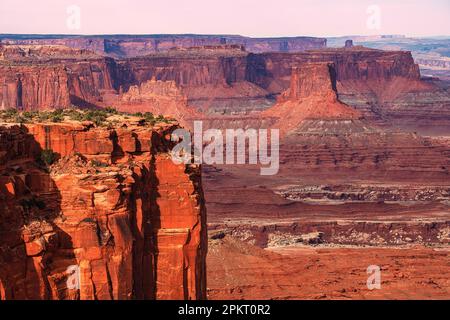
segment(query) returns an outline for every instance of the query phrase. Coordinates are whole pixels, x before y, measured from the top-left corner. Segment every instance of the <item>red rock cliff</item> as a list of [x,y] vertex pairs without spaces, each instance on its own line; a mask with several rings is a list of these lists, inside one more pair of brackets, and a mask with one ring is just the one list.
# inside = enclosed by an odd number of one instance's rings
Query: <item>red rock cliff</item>
[[419,66],[415,64],[410,52],[402,51],[384,51],[365,48],[356,46],[348,48],[315,50],[299,53],[286,54],[278,53],[267,53],[255,55],[253,54],[248,57],[247,79],[274,93],[279,93],[289,86],[292,67],[299,66],[305,63],[316,62],[329,62],[334,63],[336,75],[337,84],[353,81],[359,82],[364,89],[368,81],[377,82],[381,84],[385,83],[397,77],[403,78],[413,81],[419,81],[420,77]]
[[[206,299],[206,214],[203,199],[199,168],[194,166],[175,165],[168,154],[171,146],[168,136],[177,126],[170,123],[150,128],[130,123],[113,129],[95,128],[88,124],[64,123],[60,124],[35,124],[24,127],[10,125],[0,127],[0,240],[2,244],[0,251],[0,299]],[[37,161],[44,149],[52,149],[61,158],[48,169],[43,168]],[[67,281],[74,270],[79,270],[79,289],[67,287]]]
[[263,52],[268,51],[293,52],[326,47],[326,39],[322,38],[306,37],[253,38],[233,35],[158,35],[136,36],[129,35],[113,36],[71,36],[67,37],[50,36],[46,39],[41,38],[37,39],[33,35],[17,38],[13,36],[0,36],[0,43],[15,44],[38,44],[63,45],[74,48],[81,49],[87,49],[100,54],[104,54],[116,57],[127,57],[140,56],[155,52],[160,52],[169,50],[173,48],[187,48],[195,46],[228,44],[233,45],[245,45],[250,52]]
[[3,88],[0,92],[0,105],[4,108],[16,108],[26,110],[51,109],[68,107],[72,104],[85,107],[102,105],[104,93],[114,92],[116,88],[115,77],[116,68],[114,59],[101,57],[85,50],[77,50],[62,46],[8,46],[0,46],[0,84]]
[[325,62],[323,63],[307,63],[303,64],[299,67],[293,68],[292,72],[290,88],[281,95],[277,104],[271,108],[262,113],[263,116],[276,117],[280,120],[275,123],[274,127],[280,129],[281,134],[285,134],[297,128],[304,119],[339,120],[358,119],[360,116],[359,112],[338,100],[336,90],[335,68],[333,64]]
[[67,74],[62,66],[16,65],[2,65],[0,60],[0,109],[6,109],[11,108],[27,110],[46,109],[53,109],[62,107],[66,107],[70,105]]

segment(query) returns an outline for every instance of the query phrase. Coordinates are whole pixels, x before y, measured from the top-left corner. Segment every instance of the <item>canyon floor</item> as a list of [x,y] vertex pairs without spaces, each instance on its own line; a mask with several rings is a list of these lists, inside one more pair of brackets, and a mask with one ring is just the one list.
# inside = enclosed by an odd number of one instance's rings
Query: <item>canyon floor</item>
[[[332,178],[298,173],[283,174],[283,167],[276,179],[258,176],[257,170],[235,167],[204,168],[205,197],[207,205],[210,238],[207,261],[208,283],[208,299],[450,299],[450,259],[448,241],[449,229],[448,225],[449,211],[448,203],[443,201],[360,201],[328,199],[318,192],[319,199],[286,199],[277,191],[296,181],[300,181],[311,189],[320,182],[339,195],[354,186],[380,185],[384,193],[387,189],[400,190],[406,186],[408,190],[433,188],[432,184],[420,179],[390,181],[386,178],[373,181],[344,179],[338,176]],[[381,267],[381,289],[369,290],[366,284],[368,278],[367,269],[371,264]],[[444,180],[440,180],[441,187],[447,185]],[[338,187],[344,180],[348,185]]]
[[[210,240],[207,262],[208,270],[208,299],[377,299],[450,299],[450,281],[447,276],[450,271],[449,248],[429,248],[421,246],[395,248],[383,247],[355,247],[305,246],[262,249],[226,235],[224,239]],[[368,290],[366,282],[368,277],[366,270],[369,265],[379,265],[381,269],[381,289]]]

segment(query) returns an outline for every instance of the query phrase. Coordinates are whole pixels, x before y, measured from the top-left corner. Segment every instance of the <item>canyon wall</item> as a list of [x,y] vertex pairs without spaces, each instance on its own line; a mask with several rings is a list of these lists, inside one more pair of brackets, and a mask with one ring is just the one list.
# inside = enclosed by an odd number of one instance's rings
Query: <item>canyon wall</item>
[[326,47],[326,39],[322,38],[306,37],[253,38],[233,35],[158,35],[136,36],[117,35],[115,36],[66,36],[62,37],[54,36],[42,36],[38,37],[30,35],[0,35],[0,43],[9,44],[34,45],[38,44],[57,45],[63,45],[74,48],[81,49],[87,49],[100,54],[110,55],[114,57],[129,57],[145,55],[150,53],[166,51],[175,48],[187,48],[196,46],[229,44],[234,45],[243,45],[251,52],[265,52],[270,51],[293,52]]
[[333,120],[346,120],[357,119],[361,117],[360,113],[354,109],[338,100],[336,89],[336,72],[334,63],[322,62],[317,62],[313,63],[305,63],[298,67],[293,67],[290,85],[289,89],[285,91],[279,96],[278,103],[261,113],[263,117],[274,117],[279,119],[272,127],[279,129],[281,134],[285,135],[298,128],[304,120],[308,119]]
[[[156,52],[140,57],[117,59],[100,56],[90,51],[59,46],[44,46],[34,45],[26,46],[4,45],[0,47],[0,67],[4,72],[0,74],[1,94],[1,106],[5,109],[12,107],[27,110],[66,107],[72,105],[95,108],[112,106],[119,107],[121,95],[128,92],[131,87],[141,86],[152,79],[160,81],[172,81],[186,98],[188,106],[211,116],[224,115],[241,115],[265,110],[276,102],[276,97],[290,88],[292,68],[301,69],[311,63],[333,63],[333,79],[339,100],[357,109],[365,117],[381,124],[393,124],[399,127],[410,125],[415,130],[420,127],[447,130],[450,122],[450,96],[447,89],[441,87],[432,81],[421,80],[419,69],[408,51],[383,51],[356,46],[291,53],[275,52],[256,54],[247,52],[241,45],[218,44],[218,45],[171,49],[163,52]],[[130,105],[130,111],[137,109]]]
[[[402,78],[410,87],[400,88],[402,92],[411,87],[429,88],[421,82],[418,66],[414,62],[409,52],[388,52],[358,47],[339,49],[327,49],[295,53],[274,53],[250,54],[241,47],[228,45],[218,45],[171,50],[161,53],[155,53],[142,57],[119,60],[98,56],[90,51],[70,49],[62,46],[0,46],[0,60],[2,67],[16,66],[59,68],[67,72],[67,80],[63,77],[58,81],[50,79],[61,87],[67,86],[73,103],[78,104],[87,103],[102,104],[104,93],[126,92],[133,85],[138,85],[153,78],[165,81],[174,81],[195,105],[207,100],[256,99],[262,100],[270,94],[279,94],[288,88],[293,67],[300,67],[303,63],[322,62],[334,63],[338,88],[344,92],[374,92],[381,96],[391,80]],[[5,70],[5,75],[15,79],[20,72],[20,67]],[[9,95],[17,95],[12,88]]]
[[219,110],[218,112],[230,109],[259,104],[267,104],[266,98],[267,92],[256,85],[246,81],[247,59],[248,53],[240,47],[232,46],[204,46],[182,50],[174,50],[164,53],[151,55],[119,61],[119,73],[121,77],[120,82],[126,92],[130,84],[138,84],[154,78],[165,81],[174,81],[188,98],[188,104],[204,111]]
[[144,113],[149,112],[155,115],[163,115],[177,120],[184,128],[192,128],[191,119],[199,119],[203,117],[195,109],[189,106],[187,97],[176,84],[175,81],[164,81],[153,78],[151,80],[143,82],[140,85],[130,86],[127,92],[122,92],[118,95],[111,95],[105,98],[106,103],[115,107],[118,111],[129,112],[139,112]]
[[104,93],[116,92],[116,68],[114,59],[101,57],[85,50],[76,50],[61,46],[0,46],[0,84],[3,88],[0,92],[0,104],[3,109],[14,108],[25,110],[55,109],[68,107],[72,104],[83,107],[94,107],[102,104]]
[[350,48],[314,50],[302,53],[283,54],[277,53],[249,54],[249,67],[247,75],[247,79],[274,93],[278,93],[288,87],[292,68],[294,66],[300,66],[305,63],[316,62],[331,62],[335,64],[336,78],[336,82],[357,81],[364,86],[367,81],[377,81],[380,83],[386,82],[395,77],[399,77],[416,81],[420,80],[419,66],[415,64],[410,52],[404,51],[384,51],[371,49],[360,47],[350,47]]
[[[0,213],[0,299],[100,299],[206,299],[206,216],[199,167],[174,164],[168,153],[172,145],[169,134],[178,127],[174,124],[158,124],[152,128],[142,126],[138,123],[122,122],[117,127],[108,129],[95,127],[90,123],[32,124],[26,126],[8,125],[0,126],[0,202],[2,209]],[[51,156],[57,158],[49,168],[44,165],[50,155],[47,150],[52,150]]]
[[28,110],[43,109],[53,109],[70,106],[68,82],[68,76],[63,66],[50,66],[28,65],[24,66],[10,65],[2,65],[0,61],[0,109],[8,109],[10,108]]

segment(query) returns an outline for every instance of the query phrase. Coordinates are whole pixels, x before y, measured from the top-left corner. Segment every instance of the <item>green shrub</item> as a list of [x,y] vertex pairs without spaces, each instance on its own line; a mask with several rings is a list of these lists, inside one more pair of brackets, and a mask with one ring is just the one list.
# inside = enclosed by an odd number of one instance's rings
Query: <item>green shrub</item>
[[25,209],[31,209],[34,207],[40,209],[38,210],[42,210],[46,208],[46,203],[41,200],[39,200],[33,197],[34,198],[28,199],[22,199],[20,202],[21,206]]
[[40,122],[48,122],[50,118],[50,116],[49,112],[39,112],[37,116],[37,121]]
[[77,110],[68,110],[67,109],[66,114],[70,119],[70,120],[77,121],[83,121],[84,119],[84,114],[81,112]]
[[54,114],[52,117],[51,121],[55,123],[58,123],[63,121],[64,119],[63,115],[61,114]]
[[5,117],[10,118],[11,118],[17,115],[18,114],[18,110],[16,109],[10,108],[12,109],[7,109],[5,112]]
[[115,108],[111,107],[107,107],[106,109],[105,107],[105,111],[108,113],[113,114],[117,114],[119,113]]
[[53,152],[54,151],[50,149],[46,149],[41,151],[40,159],[44,164],[48,166],[53,164],[56,160],[57,158],[57,154]]
[[95,123],[98,127],[99,126],[103,125],[106,120],[108,115],[106,111],[102,110],[90,110],[85,113],[84,116],[83,120],[91,121]]
[[91,159],[91,166],[96,167],[108,167],[108,164],[100,161],[98,160],[93,159],[92,161]]
[[13,122],[22,124],[25,123],[29,122],[29,120],[28,120],[21,115],[19,114],[17,114],[14,118]]

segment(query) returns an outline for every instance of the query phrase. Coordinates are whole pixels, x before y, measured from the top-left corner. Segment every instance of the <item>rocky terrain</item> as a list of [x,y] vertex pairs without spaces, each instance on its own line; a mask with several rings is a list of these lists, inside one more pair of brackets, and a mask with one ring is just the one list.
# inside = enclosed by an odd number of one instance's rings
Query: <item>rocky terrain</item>
[[[110,115],[108,127],[98,126],[91,122],[72,121],[66,117],[59,123],[34,121],[30,124],[20,125],[7,123],[0,126],[0,236],[2,245],[0,251],[0,299],[100,299],[202,299],[206,297],[206,215],[199,167],[174,164],[168,154],[171,148],[170,133],[178,127],[176,123],[147,124],[141,118]],[[79,287],[68,287],[67,282],[74,271],[79,277]]]
[[94,107],[102,102],[104,93],[115,92],[114,68],[115,64],[113,59],[102,57],[85,50],[76,50],[61,46],[0,46],[0,81],[2,88],[0,95],[2,109],[13,108],[23,110],[37,110],[63,108],[69,107],[73,104],[82,107]]
[[[250,166],[224,165],[205,168],[205,186],[211,238],[208,260],[210,278],[208,295],[210,299],[234,298],[239,299],[383,299],[449,299],[449,281],[440,271],[448,271],[450,231],[449,182],[450,146],[446,137],[425,137],[375,119],[369,112],[343,99],[339,87],[351,86],[380,99],[389,92],[383,91],[400,80],[410,85],[397,87],[408,92],[416,85],[421,91],[429,84],[421,82],[414,67],[391,78],[388,72],[384,81],[375,78],[384,71],[376,72],[356,82],[348,72],[337,71],[339,64],[324,62],[302,62],[299,67],[292,70],[289,89],[283,92],[274,106],[263,112],[263,116],[279,119],[266,125],[280,130],[283,134],[280,150],[280,171],[275,177],[261,177],[257,169]],[[366,285],[366,268],[371,264],[379,265],[383,271],[382,290],[369,291]]]
[[[415,247],[405,248],[381,248],[369,247],[359,248],[355,247],[345,248],[316,247],[306,246],[295,248],[276,248],[269,250],[263,250],[228,236],[221,239],[210,240],[210,246],[207,262],[209,270],[208,298],[213,300],[220,299],[269,299],[282,300],[309,299],[313,300],[334,299],[344,300],[357,299],[388,299],[392,300],[423,299],[445,300],[449,298],[449,280],[445,273],[449,268],[449,249],[435,249]],[[381,266],[381,290],[368,290],[366,283],[368,277],[366,268],[375,263]]]
[[[211,249],[208,258],[208,298],[314,299],[319,298],[448,298],[448,248],[450,241],[450,98],[448,82],[424,76],[411,53],[400,48],[390,51],[371,49],[347,41],[337,48],[325,48],[321,39],[254,39],[239,37],[178,36],[132,37],[3,37],[0,52],[0,103],[9,124],[3,124],[0,196],[6,205],[0,227],[7,240],[0,252],[0,263],[9,266],[0,273],[0,298],[73,298],[90,299],[205,298],[206,207]],[[202,120],[205,128],[268,128],[281,130],[280,169],[276,176],[261,176],[257,165],[211,165],[202,167],[202,179],[198,166],[175,166],[166,155],[172,146],[167,136],[178,125],[161,115],[176,119],[189,129],[193,120]],[[367,265],[380,265],[384,271],[383,290],[369,292],[365,285]],[[82,290],[65,291],[66,267],[81,262]],[[43,164],[50,149],[58,155],[54,164]],[[88,109],[81,116],[73,109],[61,110],[72,106]],[[101,113],[112,108],[135,115],[113,112],[106,117]],[[59,112],[40,111],[59,108]]]
[[[418,65],[414,61],[410,53],[405,51],[384,51],[355,46],[288,53],[283,52],[251,53],[240,45],[224,45],[178,48],[162,52],[153,52],[145,56],[120,59],[105,57],[83,49],[72,49],[58,45],[1,45],[0,50],[1,86],[0,97],[2,109],[13,108],[29,110],[67,107],[73,105],[85,108],[112,107],[127,109],[120,106],[125,101],[120,97],[132,88],[139,87],[152,80],[173,82],[179,91],[178,96],[185,96],[189,107],[213,117],[225,115],[232,116],[255,115],[274,105],[278,97],[289,88],[293,68],[300,70],[309,63],[329,63],[333,65],[333,76],[334,90],[340,101],[354,108],[380,125],[392,126],[434,135],[447,134],[450,121],[450,99],[446,82],[421,78]],[[180,117],[183,112],[173,112],[174,106],[167,108]],[[151,112],[158,114],[162,107],[155,107]],[[128,95],[137,95],[134,88]],[[129,106],[130,110],[143,109]],[[144,99],[134,97],[134,102]],[[194,113],[191,117],[200,117]]]

